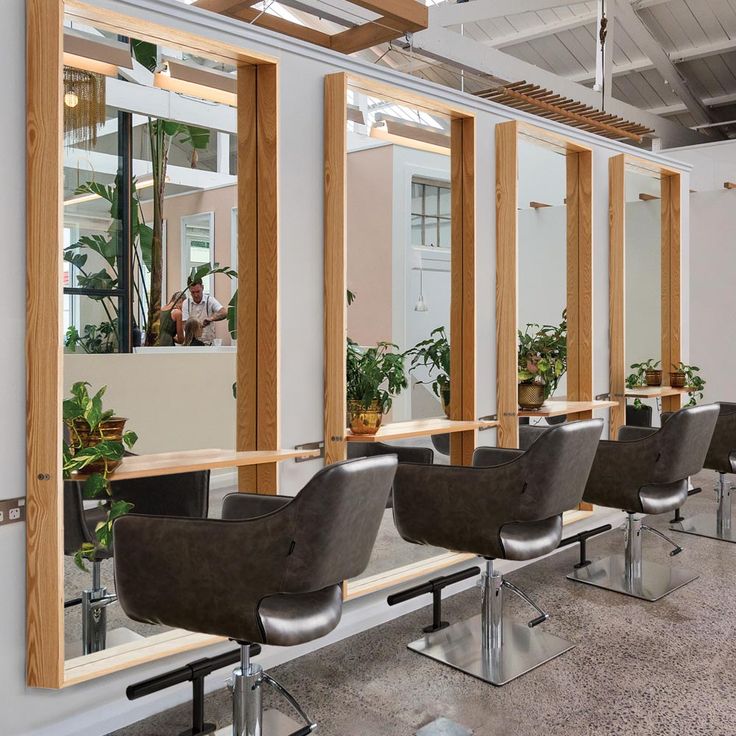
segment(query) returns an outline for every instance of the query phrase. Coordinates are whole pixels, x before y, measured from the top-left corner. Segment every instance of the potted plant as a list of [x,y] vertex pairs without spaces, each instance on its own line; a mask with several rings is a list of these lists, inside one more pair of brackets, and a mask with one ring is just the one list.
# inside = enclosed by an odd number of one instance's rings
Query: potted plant
[[[635,426],[648,427],[652,426],[652,407],[648,405],[643,404],[640,398],[635,398],[633,404],[626,404],[626,424],[629,426]],[[645,385],[645,372],[642,364],[634,364],[629,367],[637,372],[631,374],[626,378],[625,385],[627,389],[634,389]]]
[[567,367],[567,332],[566,314],[564,311],[560,325],[541,325],[530,323],[526,325],[524,331],[518,330],[519,348],[518,346],[518,404],[521,409],[539,409],[548,398],[553,395]]
[[444,413],[449,417],[450,397],[450,345],[443,325],[431,331],[429,338],[420,342],[405,354],[411,357],[410,373],[420,366],[427,369],[430,375],[430,379],[426,381],[416,381],[420,384],[430,383],[434,394],[440,399]]
[[679,362],[678,364],[673,365],[674,371],[670,372],[671,385],[674,387],[687,387],[692,390],[688,391],[689,400],[687,406],[693,406],[697,404],[697,401],[703,398],[703,389],[706,382],[699,374],[700,368]]
[[637,363],[630,365],[631,369],[636,370],[638,375],[644,374],[645,384],[640,385],[655,386],[661,386],[662,382],[662,370],[658,368],[660,361],[652,359],[648,359],[641,363]]
[[85,543],[75,555],[75,563],[84,570],[83,560],[93,558],[96,550],[109,548],[112,542],[112,526],[114,519],[129,512],[133,505],[121,500],[111,500],[109,476],[120,463],[127,448],[131,448],[137,440],[136,432],[124,430],[127,419],[115,415],[114,410],[103,408],[102,399],[107,387],[103,386],[96,394],[90,396],[87,382],[76,382],[71,389],[71,397],[63,401],[63,418],[67,435],[63,442],[63,476],[65,480],[74,480],[74,474],[83,474],[82,494],[85,499],[98,501],[107,513],[106,520],[98,525],[95,531],[97,544]]
[[355,434],[374,434],[378,431],[384,414],[388,412],[392,403],[392,397],[408,386],[404,363],[404,353],[396,352],[399,348],[392,343],[380,342],[375,347],[363,348],[348,337],[347,344],[346,367],[346,392],[348,419],[351,431]]

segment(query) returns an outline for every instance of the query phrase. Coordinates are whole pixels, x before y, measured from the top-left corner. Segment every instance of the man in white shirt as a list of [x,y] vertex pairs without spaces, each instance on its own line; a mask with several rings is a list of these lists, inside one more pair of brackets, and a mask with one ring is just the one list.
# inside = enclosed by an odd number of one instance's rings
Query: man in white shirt
[[184,302],[182,309],[184,322],[191,317],[197,319],[203,326],[201,340],[206,345],[212,345],[215,335],[214,322],[225,319],[227,315],[227,308],[220,304],[213,296],[204,293],[202,282],[200,281],[192,284],[190,288],[190,295]]

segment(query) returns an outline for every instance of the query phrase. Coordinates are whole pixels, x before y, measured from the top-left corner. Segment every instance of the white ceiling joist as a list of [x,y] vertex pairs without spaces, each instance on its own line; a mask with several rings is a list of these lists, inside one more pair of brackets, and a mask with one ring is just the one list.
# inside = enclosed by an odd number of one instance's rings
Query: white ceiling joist
[[[662,116],[675,115],[682,114],[688,112],[686,105],[682,101],[674,104],[661,106],[648,109],[649,113]],[[730,93],[702,99],[703,104],[709,107],[720,107],[736,103],[736,93]]]
[[[415,52],[449,65],[509,82],[523,80],[550,89],[564,96],[574,98],[587,105],[600,107],[601,95],[591,89],[575,83],[486,45],[443,28],[431,27],[413,35],[413,43]],[[655,134],[661,138],[665,147],[691,144],[703,141],[699,136],[673,121],[652,115],[633,106],[614,99],[607,111],[629,120],[639,122],[655,130]]]
[[[730,52],[736,49],[736,37],[702,45],[688,49],[672,51],[668,55],[671,62],[676,64]],[[612,71],[614,78],[632,73],[650,70],[655,68],[651,60],[646,57],[638,60],[624,64],[613,64]],[[595,76],[594,71],[585,71],[565,77],[571,81],[585,83],[593,81]]]
[[[458,3],[454,0],[449,0],[429,8],[430,29],[433,25],[439,25],[444,27],[486,20],[504,16],[512,16],[526,13],[579,4],[574,2],[561,2],[561,0],[474,0]],[[639,9],[651,7],[670,1],[668,0],[634,0],[635,6]],[[595,12],[592,19],[595,21]]]
[[713,123],[714,119],[697,96],[693,93],[685,80],[660,43],[654,37],[631,4],[628,0],[615,0],[617,20],[630,37],[651,61],[659,73],[686,106],[688,110],[698,123]]

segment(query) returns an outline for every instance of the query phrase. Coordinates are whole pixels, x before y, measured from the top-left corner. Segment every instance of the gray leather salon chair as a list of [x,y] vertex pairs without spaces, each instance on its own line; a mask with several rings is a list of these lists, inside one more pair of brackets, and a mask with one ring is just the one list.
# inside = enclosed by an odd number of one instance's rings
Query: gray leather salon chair
[[[430,448],[409,446],[403,445],[392,445],[380,442],[348,442],[347,447],[347,453],[348,459],[356,459],[362,457],[395,454],[399,463],[413,463],[432,464],[434,460],[434,451]],[[391,492],[387,501],[386,508],[391,508],[393,504],[393,496]]]
[[600,441],[583,499],[590,503],[623,510],[627,513],[625,532],[625,552],[596,561],[571,573],[567,578],[646,600],[655,601],[698,577],[695,573],[684,569],[660,564],[642,558],[642,533],[647,530],[673,545],[671,556],[679,554],[683,549],[657,530],[642,523],[642,515],[668,513],[681,506],[687,498],[689,476],[696,474],[702,469],[719,413],[718,405],[705,405],[685,408],[671,415],[661,428],[620,427],[618,441]]
[[[206,470],[165,476],[111,481],[111,500],[124,500],[133,504],[135,513],[149,515],[168,515],[199,518],[206,517],[208,512],[210,472]],[[107,636],[107,607],[118,599],[102,583],[102,562],[113,556],[113,549],[97,549],[91,561],[92,578],[90,587],[82,591],[81,598],[67,602],[72,605],[80,604],[82,608],[82,653],[87,654],[105,649]],[[64,555],[74,556],[84,543],[96,544],[95,527],[106,519],[107,513],[104,507],[85,508],[81,483],[76,481],[64,481]]]
[[[602,430],[602,419],[569,423],[548,429],[527,449],[476,448],[473,458],[474,467],[399,465],[394,486],[394,517],[399,532],[406,541],[479,555],[487,560],[482,580],[483,598],[481,615],[429,634],[408,647],[495,685],[504,684],[572,648],[572,643],[534,628],[549,616],[493,567],[495,559],[530,560],[554,551],[561,539],[563,512],[579,505]],[[515,592],[540,614],[526,625],[503,619],[503,590]]]
[[[325,636],[339,624],[342,610],[342,581],[359,575],[367,566],[397,466],[397,457],[387,455],[341,462],[320,470],[295,497],[231,493],[224,501],[222,519],[192,519],[130,515],[119,518],[114,524],[116,586],[121,606],[132,619],[231,638],[241,645],[241,665],[233,674],[233,735],[240,736],[309,733],[314,727],[290,695],[250,660],[250,643],[286,646],[301,644]],[[301,727],[275,710],[262,714],[261,694],[264,681],[285,695],[307,722]]]
[[718,483],[715,487],[718,505],[715,517],[709,514],[700,514],[672,524],[669,529],[725,541],[736,542],[736,531],[732,527],[732,510],[731,493],[736,487],[732,484],[727,483],[726,474],[736,473],[736,403],[721,402],[719,415],[703,467],[707,469],[714,470],[718,473]]

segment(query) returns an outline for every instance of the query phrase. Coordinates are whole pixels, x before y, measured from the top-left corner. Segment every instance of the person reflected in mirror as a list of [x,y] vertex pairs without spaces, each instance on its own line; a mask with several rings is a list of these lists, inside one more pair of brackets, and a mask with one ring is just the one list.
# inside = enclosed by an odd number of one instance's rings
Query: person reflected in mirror
[[190,317],[186,322],[184,326],[184,345],[189,346],[202,347],[204,344],[201,339],[203,328],[202,323],[198,320],[196,318]]
[[215,322],[223,320],[227,317],[227,309],[211,295],[204,292],[202,280],[193,282],[190,286],[190,295],[183,304],[183,318],[184,322],[193,317],[202,324],[202,334],[200,338],[204,345],[208,346],[212,345],[215,338]]
[[159,320],[159,330],[156,342],[156,346],[173,346],[177,343],[180,344],[184,341],[183,319],[182,308],[185,300],[182,291],[176,291],[172,295],[167,304],[161,308]]

